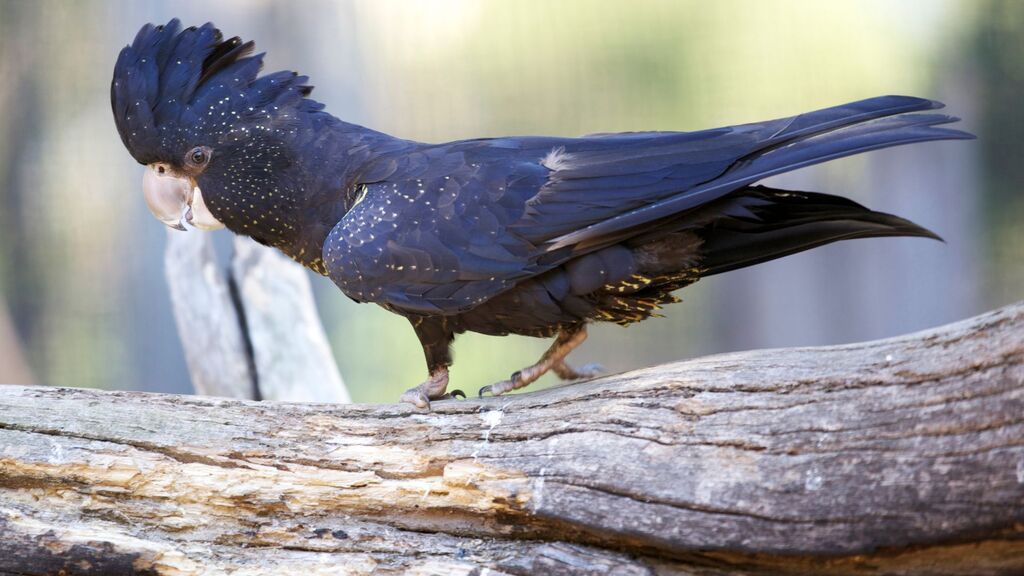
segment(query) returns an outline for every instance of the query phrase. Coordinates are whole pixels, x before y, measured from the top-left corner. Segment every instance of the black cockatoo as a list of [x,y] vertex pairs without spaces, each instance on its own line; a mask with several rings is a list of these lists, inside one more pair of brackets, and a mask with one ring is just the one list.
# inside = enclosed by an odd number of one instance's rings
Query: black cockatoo
[[628,324],[646,319],[675,298],[671,293],[707,276],[763,262],[839,240],[883,236],[938,236],[906,219],[870,210],[842,197],[755,185],[766,177],[832,159],[900,144],[972,137],[944,126],[957,118],[931,112],[942,104],[904,95],[879,97],[776,120],[693,132],[646,132],[594,135],[580,138],[528,137],[483,138],[434,145],[401,139],[338,120],[311,98],[307,77],[289,71],[260,75],[262,55],[251,55],[254,43],[224,38],[212,24],[185,28],[176,19],[163,26],[146,25],[117,58],[111,88],[112,112],[125,147],[145,167],[144,192],[152,213],[169,226],[181,228],[182,217],[202,228],[224,227],[278,249],[333,282],[352,300],[375,303],[409,319],[424,349],[429,377],[401,397],[421,408],[446,395],[451,341],[462,331],[556,338],[539,362],[481,390],[499,394],[528,385],[549,370],[566,380],[589,375],[566,364],[565,356],[586,338],[586,325],[594,320]]

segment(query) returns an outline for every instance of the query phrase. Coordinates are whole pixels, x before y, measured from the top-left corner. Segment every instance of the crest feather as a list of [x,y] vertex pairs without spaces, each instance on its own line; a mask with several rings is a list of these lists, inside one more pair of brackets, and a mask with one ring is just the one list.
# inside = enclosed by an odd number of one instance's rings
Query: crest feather
[[[145,24],[130,45],[121,50],[115,65],[111,88],[111,103],[116,125],[124,144],[136,160],[144,164],[167,159],[188,142],[222,135],[239,124],[265,121],[267,117],[296,108],[302,111],[314,111],[323,108],[320,104],[305,98],[313,88],[307,85],[308,79],[293,72],[280,72],[259,77],[264,54],[251,55],[255,45],[236,36],[226,39],[212,23],[182,29],[179,20],[173,19],[165,25]],[[272,112],[264,109],[268,106],[277,106]]]

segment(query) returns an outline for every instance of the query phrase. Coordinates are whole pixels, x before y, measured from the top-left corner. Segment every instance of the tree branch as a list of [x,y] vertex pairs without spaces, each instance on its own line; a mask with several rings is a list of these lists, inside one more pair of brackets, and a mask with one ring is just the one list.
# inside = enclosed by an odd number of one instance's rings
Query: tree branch
[[244,236],[235,236],[231,273],[237,287],[258,380],[261,399],[310,402],[350,403],[351,399],[339,371],[318,314],[307,270],[276,249],[263,246]]
[[254,399],[257,391],[253,363],[246,347],[246,338],[228,279],[219,267],[210,235],[196,232],[186,233],[168,229],[165,256],[165,272],[177,329],[195,392],[202,395]]
[[197,231],[185,233],[169,230],[165,257],[165,271],[177,326],[194,386],[198,394],[233,398],[350,403],[350,398],[338,369],[318,315],[307,273],[304,268],[274,249],[260,245],[248,237],[236,236],[233,243],[234,251],[230,269],[224,271],[217,261],[210,234]]
[[37,573],[60,568],[86,575],[131,565],[138,573],[174,575],[242,571],[247,574],[312,573],[478,573],[481,568],[509,574],[882,574],[1015,574],[1024,566],[1024,302],[957,324],[896,339],[844,346],[746,352],[697,359],[517,396],[436,403],[431,414],[400,405],[308,405],[52,388],[0,387],[0,572]]

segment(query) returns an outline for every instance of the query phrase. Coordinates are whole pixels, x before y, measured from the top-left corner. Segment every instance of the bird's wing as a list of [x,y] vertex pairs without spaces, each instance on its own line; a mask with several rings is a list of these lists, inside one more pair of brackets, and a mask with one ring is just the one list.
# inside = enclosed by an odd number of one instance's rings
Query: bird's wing
[[972,137],[964,132],[935,127],[958,119],[940,114],[913,114],[943,106],[935,101],[901,96],[883,96],[772,121],[687,133],[647,133],[600,136],[576,140],[552,152],[545,163],[553,169],[549,179],[530,202],[524,219],[512,226],[517,232],[552,251],[572,246],[575,253],[585,252],[620,240],[657,221],[683,213],[766,177],[824,161],[884,147],[921,141]]
[[349,296],[357,301],[374,302],[405,313],[424,314],[451,314],[464,311],[513,286],[517,280],[536,274],[536,246],[524,239],[508,232],[508,225],[522,216],[526,199],[536,193],[549,172],[537,163],[486,161],[475,152],[489,147],[483,142],[431,147],[397,157],[380,159],[366,169],[364,180],[373,180],[360,188],[355,205],[329,234],[323,250],[323,258],[333,281]]

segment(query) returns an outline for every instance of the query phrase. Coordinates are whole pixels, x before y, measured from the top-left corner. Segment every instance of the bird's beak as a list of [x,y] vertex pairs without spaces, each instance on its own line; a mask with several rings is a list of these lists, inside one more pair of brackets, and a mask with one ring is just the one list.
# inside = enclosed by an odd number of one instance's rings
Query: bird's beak
[[213,216],[206,205],[200,188],[195,186],[192,190],[191,198],[185,214],[185,220],[193,226],[201,230],[215,230],[225,227],[222,223]]
[[201,192],[192,178],[176,173],[171,166],[163,163],[154,163],[147,166],[143,176],[143,191],[148,208],[155,217],[166,225],[177,230],[186,231],[183,221],[202,230],[212,230],[222,228],[223,224],[212,215],[206,205]]
[[177,175],[170,166],[162,163],[152,163],[147,166],[143,176],[143,191],[146,204],[153,215],[167,226],[182,231],[187,230],[182,223],[185,211],[188,207],[192,187],[192,183],[189,177]]

